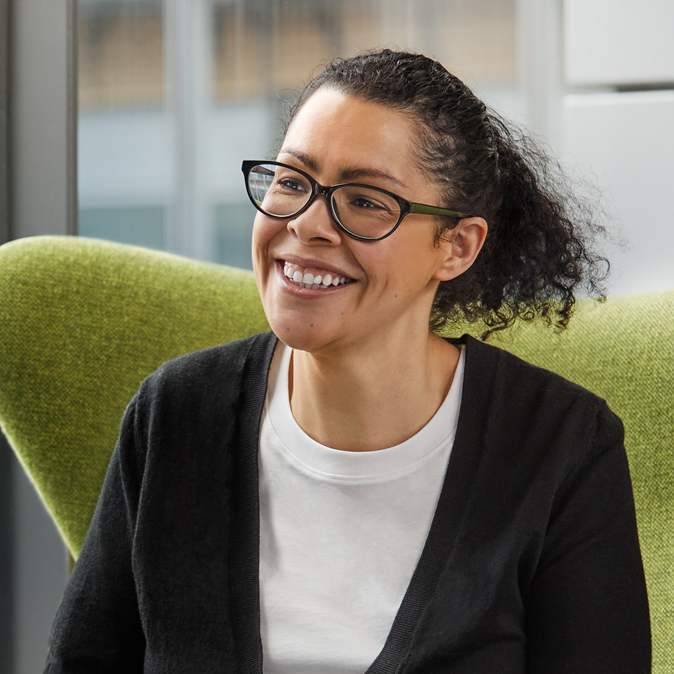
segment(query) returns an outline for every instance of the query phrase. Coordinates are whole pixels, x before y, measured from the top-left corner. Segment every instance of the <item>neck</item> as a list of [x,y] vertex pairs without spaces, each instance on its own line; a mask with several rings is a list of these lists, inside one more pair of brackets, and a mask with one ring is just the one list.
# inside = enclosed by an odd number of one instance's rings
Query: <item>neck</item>
[[410,438],[425,426],[435,414],[448,393],[459,358],[459,350],[430,332],[413,339],[409,338],[383,346],[379,344],[370,349],[362,348],[339,354],[318,354],[294,350],[289,379],[292,412],[300,427],[317,442],[332,448],[348,451],[371,451],[394,446]]

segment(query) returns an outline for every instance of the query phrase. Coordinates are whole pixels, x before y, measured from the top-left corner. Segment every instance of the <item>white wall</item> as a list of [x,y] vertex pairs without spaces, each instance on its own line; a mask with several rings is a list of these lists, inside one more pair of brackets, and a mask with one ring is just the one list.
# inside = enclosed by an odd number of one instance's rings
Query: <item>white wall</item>
[[674,182],[674,2],[668,0],[564,0],[564,86],[567,92],[562,101],[562,149],[570,160],[577,162],[583,173],[595,175],[629,242],[628,252],[614,256],[614,270],[609,288],[614,295],[674,287],[674,263],[670,252],[674,249],[674,213],[670,196]]
[[564,136],[567,149],[581,165],[594,174],[620,221],[621,226],[630,243],[630,248],[623,254],[617,253],[614,259],[611,287],[611,293],[624,294],[674,287],[674,202],[671,197],[674,186],[674,91],[569,95],[564,98]]

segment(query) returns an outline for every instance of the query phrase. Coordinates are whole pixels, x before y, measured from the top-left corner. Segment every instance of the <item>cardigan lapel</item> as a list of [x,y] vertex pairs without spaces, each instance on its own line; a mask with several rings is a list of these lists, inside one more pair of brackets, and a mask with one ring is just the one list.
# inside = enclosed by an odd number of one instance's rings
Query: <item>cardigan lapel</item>
[[233,633],[239,674],[262,674],[262,646],[260,628],[259,549],[260,536],[258,455],[260,424],[266,394],[269,371],[277,340],[273,333],[269,332],[255,337],[244,363],[240,388],[240,402],[236,415],[235,443],[232,449],[232,511],[229,560],[230,619]]
[[426,541],[418,562],[382,650],[365,674],[392,674],[399,671],[412,644],[415,633],[426,609],[435,593],[440,577],[451,558],[457,537],[462,526],[465,506],[479,463],[484,444],[483,435],[491,402],[496,359],[493,354],[499,353],[469,336],[465,335],[459,339],[446,340],[454,344],[466,344],[466,356],[463,388],[456,436],[436,509]]

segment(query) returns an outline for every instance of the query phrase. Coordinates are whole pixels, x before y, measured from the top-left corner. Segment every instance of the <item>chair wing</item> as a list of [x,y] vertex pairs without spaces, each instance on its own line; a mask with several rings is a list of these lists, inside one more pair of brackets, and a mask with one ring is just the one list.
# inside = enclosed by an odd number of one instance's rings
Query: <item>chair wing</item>
[[0,247],[0,422],[4,432],[42,498],[76,560],[84,540],[116,440],[123,412],[144,378],[165,361],[188,352],[220,344],[269,329],[251,272],[198,262],[163,253],[86,238],[45,236],[20,239]]

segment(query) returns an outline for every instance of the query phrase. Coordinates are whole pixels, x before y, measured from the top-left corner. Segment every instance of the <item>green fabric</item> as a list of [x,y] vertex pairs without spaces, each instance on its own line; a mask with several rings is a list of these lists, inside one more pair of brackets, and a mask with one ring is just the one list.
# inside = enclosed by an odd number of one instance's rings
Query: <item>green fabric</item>
[[191,351],[215,345],[268,329],[251,272],[191,261],[177,256],[91,239],[68,237],[37,237],[18,240],[0,247],[0,420],[5,433],[46,504],[76,560],[89,526],[125,408],[143,379],[165,361]]
[[[15,241],[0,248],[0,420],[3,429],[54,518],[75,559],[84,540],[116,437],[123,411],[143,378],[161,363],[181,354],[268,329],[251,273],[108,242],[66,237],[37,237]],[[608,299],[605,304],[584,302],[565,333],[559,336],[538,326],[524,326],[492,341],[529,361],[555,371],[604,397],[626,425],[626,444],[632,473],[640,536],[650,598],[656,674],[674,674],[674,352],[674,290]]]

